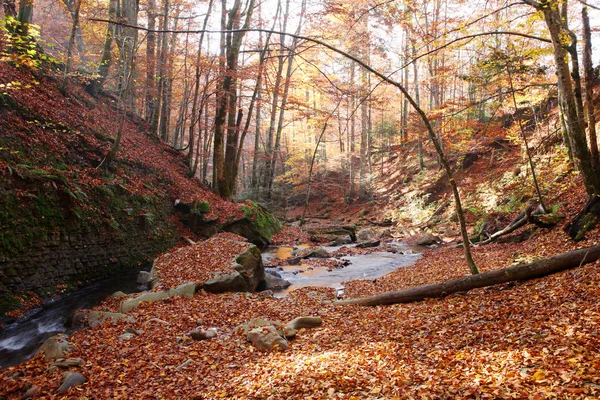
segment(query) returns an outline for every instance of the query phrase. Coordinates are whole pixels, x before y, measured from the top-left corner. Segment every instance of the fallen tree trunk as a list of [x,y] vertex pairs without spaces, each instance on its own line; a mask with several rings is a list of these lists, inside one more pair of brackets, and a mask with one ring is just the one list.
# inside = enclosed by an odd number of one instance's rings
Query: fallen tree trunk
[[533,216],[538,215],[546,213],[541,206],[530,205],[513,220],[508,226],[501,230],[489,236],[488,239],[481,241],[480,244],[488,244],[500,237],[508,234],[513,232],[519,228],[529,223],[535,223],[533,217]]
[[600,258],[600,244],[590,247],[564,253],[548,258],[537,260],[531,263],[518,265],[447,281],[440,283],[421,286],[400,291],[387,292],[379,295],[362,298],[344,300],[334,302],[337,305],[357,304],[371,306],[415,302],[430,298],[441,298],[457,292],[465,292],[477,288],[515,281],[522,281],[540,277],[596,261]]

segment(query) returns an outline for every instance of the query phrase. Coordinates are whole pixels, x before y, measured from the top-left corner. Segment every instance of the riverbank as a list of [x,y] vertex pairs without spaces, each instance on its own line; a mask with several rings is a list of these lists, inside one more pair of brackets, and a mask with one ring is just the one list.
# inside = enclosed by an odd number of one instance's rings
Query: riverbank
[[[241,399],[278,398],[460,398],[489,397],[496,398],[551,397],[575,399],[593,398],[600,395],[599,357],[600,339],[596,331],[600,318],[600,272],[596,263],[531,281],[476,290],[442,299],[402,305],[372,307],[338,306],[331,303],[336,294],[333,289],[308,287],[294,291],[287,298],[274,298],[263,294],[237,293],[213,294],[201,291],[191,298],[177,297],[151,303],[144,303],[128,313],[135,322],[108,323],[74,333],[69,339],[73,347],[67,357],[84,360],[83,364],[70,368],[86,377],[87,382],[66,394],[76,397],[144,398],[149,397],[184,398],[237,398]],[[380,279],[346,283],[346,297],[355,297],[444,280],[467,273],[460,248],[444,247],[426,252],[414,265],[403,268]],[[504,267],[510,264],[576,247],[559,228],[538,234],[523,244],[494,244],[475,248],[475,257],[482,271]],[[286,322],[300,316],[319,316],[322,320],[322,325],[309,329],[300,329],[287,350],[264,351],[249,343],[240,326],[256,319]],[[39,355],[25,363],[1,372],[0,387],[12,397],[20,397],[26,387],[37,386],[40,395],[52,397],[63,380],[62,369],[47,370],[49,362]],[[217,336],[208,340],[192,340],[190,331],[216,329]],[[119,301],[111,300],[97,309],[118,312]],[[577,248],[598,241],[597,229]]]

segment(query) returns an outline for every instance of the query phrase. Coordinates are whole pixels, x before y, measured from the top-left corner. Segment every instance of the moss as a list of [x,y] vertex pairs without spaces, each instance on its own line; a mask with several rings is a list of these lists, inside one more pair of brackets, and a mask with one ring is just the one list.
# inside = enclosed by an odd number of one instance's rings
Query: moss
[[250,221],[252,221],[260,235],[270,240],[271,240],[273,234],[278,233],[282,228],[282,224],[276,217],[263,207],[254,202],[250,201],[246,205],[242,206],[242,210]]
[[14,310],[20,307],[22,305],[21,304],[20,300],[16,297],[12,295],[7,295],[9,296],[0,296],[0,316],[4,316],[9,312]]
[[198,215],[202,214],[206,214],[210,212],[210,205],[208,201],[204,201],[202,202],[193,204],[191,212]]

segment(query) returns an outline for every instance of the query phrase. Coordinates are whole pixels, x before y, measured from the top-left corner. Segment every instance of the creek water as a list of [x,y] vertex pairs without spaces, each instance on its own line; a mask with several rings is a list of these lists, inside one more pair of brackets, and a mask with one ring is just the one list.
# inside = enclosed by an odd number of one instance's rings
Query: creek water
[[[292,284],[287,289],[276,292],[275,297],[285,297],[289,292],[299,288],[309,286],[332,287],[340,293],[344,287],[342,282],[360,279],[377,279],[399,268],[414,264],[421,256],[422,248],[414,247],[398,242],[390,244],[396,247],[397,252],[375,252],[363,255],[349,255],[340,258],[349,262],[349,264],[341,268],[320,267],[312,265],[295,265],[283,266],[274,271]],[[274,258],[284,260],[292,256],[294,248],[290,247],[280,247],[271,249],[263,253],[263,260],[267,261]],[[323,246],[330,254],[343,246]],[[297,246],[301,248],[308,246]]]
[[43,342],[49,337],[58,333],[70,331],[67,325],[68,320],[77,309],[87,309],[95,306],[117,291],[128,293],[140,292],[146,288],[137,285],[137,270],[124,274],[120,274],[111,278],[98,281],[78,289],[27,313],[24,317],[11,324],[7,324],[0,329],[0,369],[17,364],[28,359],[35,354]]
[[[137,271],[132,272],[96,282],[76,290],[27,313],[24,317],[13,323],[7,324],[0,329],[0,369],[23,362],[35,354],[43,342],[49,337],[62,332],[69,333],[68,320],[75,310],[92,308],[117,291],[132,293],[142,291],[146,289],[136,283]],[[326,267],[304,266],[305,265],[285,266],[278,273],[292,284],[289,288],[276,293],[277,298],[285,296],[291,291],[306,286],[332,287],[338,290],[343,290],[343,282],[358,279],[375,279],[404,266],[412,265],[420,256],[420,249],[415,249],[400,243],[395,243],[398,253],[376,252],[365,255],[356,255],[341,257],[350,262],[346,267],[330,269]],[[286,259],[292,255],[293,248],[289,247],[270,248],[262,254],[265,261],[273,258]],[[342,246],[324,246],[326,250],[331,253]]]

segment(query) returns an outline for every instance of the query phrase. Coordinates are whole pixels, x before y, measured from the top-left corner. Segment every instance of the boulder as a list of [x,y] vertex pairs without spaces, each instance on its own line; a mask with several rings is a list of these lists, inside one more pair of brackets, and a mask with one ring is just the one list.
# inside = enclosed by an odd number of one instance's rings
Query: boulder
[[411,241],[414,241],[415,244],[419,246],[427,246],[437,244],[442,242],[442,241],[439,237],[434,235],[430,233],[423,233],[415,236]]
[[381,243],[381,241],[379,240],[368,240],[370,241],[365,241],[357,244],[355,247],[358,248],[367,248],[378,247]]
[[302,316],[304,317],[299,317],[287,323],[284,327],[297,330],[303,328],[311,328],[322,325],[322,318],[318,316]]
[[76,311],[67,321],[67,326],[72,329],[75,330],[83,329],[86,325],[86,318],[85,313],[84,313],[80,311]]
[[235,261],[225,269],[232,271],[230,273],[214,272],[212,278],[205,282],[203,285],[204,290],[214,293],[233,292],[255,292],[265,277],[265,272],[261,254],[258,248],[254,245],[250,245],[235,257]]
[[190,332],[190,337],[195,340],[206,340],[214,338],[218,336],[218,333],[216,328],[212,328],[206,329],[196,328],[196,329]]
[[347,245],[352,243],[352,240],[347,236],[338,236],[334,238],[331,243],[332,246],[338,246]]
[[147,285],[152,281],[152,276],[150,272],[148,271],[139,271],[137,278],[137,283]]
[[281,290],[289,287],[291,284],[290,282],[284,279],[270,274],[271,273],[266,273],[265,276],[265,285],[267,290]]
[[47,360],[53,360],[61,358],[64,358],[65,353],[70,350],[74,347],[68,343],[68,336],[63,334],[58,334],[47,339],[42,345],[38,351],[38,353],[42,352]]
[[39,387],[35,385],[31,387],[26,391],[26,392],[21,398],[21,400],[25,400],[37,397],[41,394],[41,391]]
[[171,289],[167,291],[151,292],[145,292],[133,298],[121,302],[120,307],[120,313],[126,313],[137,307],[143,302],[153,302],[167,298],[179,296],[184,296],[190,298],[195,294],[197,288],[195,283],[191,282],[180,285],[176,289]]
[[282,229],[282,223],[263,206],[257,203],[248,200],[241,208],[245,215],[245,217],[226,224],[222,227],[223,231],[235,233],[248,239],[248,241],[258,246],[265,247],[271,243],[272,235],[278,232]]
[[95,327],[104,323],[107,321],[116,322],[120,320],[123,320],[128,323],[132,323],[137,322],[135,318],[122,313],[118,313],[98,311],[91,311],[88,315],[88,325],[91,327]]
[[213,293],[234,292],[248,291],[248,287],[246,282],[242,276],[238,271],[233,271],[232,273],[226,274],[218,272],[213,273],[213,277],[204,283],[203,288],[205,291]]
[[256,328],[248,332],[247,336],[247,340],[252,343],[255,347],[269,351],[273,350],[275,347],[279,347],[282,350],[286,350],[289,348],[287,340],[281,336],[275,327],[271,325],[262,327]]
[[372,240],[375,236],[375,234],[373,230],[368,228],[366,229],[360,230],[357,234],[357,240],[363,241],[367,241]]
[[79,372],[72,372],[66,371],[68,372],[63,373],[63,381],[61,385],[56,392],[63,394],[67,392],[69,388],[80,385],[87,382],[87,378]]
[[251,245],[235,258],[235,262],[232,266],[233,269],[240,273],[246,282],[249,290],[248,291],[254,292],[260,283],[264,278],[264,268],[260,251],[255,245]]
[[113,293],[110,297],[114,299],[118,299],[127,296],[124,292],[120,291],[116,291],[118,292]]
[[316,247],[316,248],[309,250],[304,257],[305,258],[329,258],[330,254],[322,247]]

